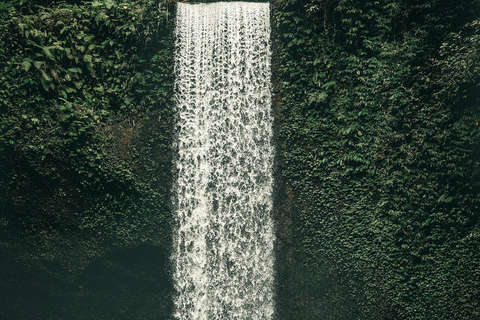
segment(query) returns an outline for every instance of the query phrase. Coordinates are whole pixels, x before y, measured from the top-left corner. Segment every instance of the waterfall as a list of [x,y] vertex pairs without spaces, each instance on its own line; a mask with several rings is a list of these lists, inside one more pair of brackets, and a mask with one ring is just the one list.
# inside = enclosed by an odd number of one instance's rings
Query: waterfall
[[232,320],[242,319],[255,320],[272,318],[274,310],[274,251],[274,227],[271,215],[273,183],[272,171],[273,161],[270,68],[270,12],[268,3],[230,2],[226,3],[194,4],[178,3],[175,34],[176,38],[175,71],[175,100],[177,113],[175,147],[178,153],[175,162],[174,206],[176,221],[172,262],[174,266],[173,279],[176,290],[174,317],[178,319]]

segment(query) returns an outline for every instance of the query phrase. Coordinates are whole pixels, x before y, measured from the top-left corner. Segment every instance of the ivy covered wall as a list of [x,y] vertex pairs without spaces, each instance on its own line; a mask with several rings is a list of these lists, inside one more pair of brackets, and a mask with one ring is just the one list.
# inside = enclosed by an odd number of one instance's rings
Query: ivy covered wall
[[279,159],[278,179],[283,188],[278,200],[278,316],[283,319],[472,319],[480,317],[480,226],[479,221],[480,205],[480,69],[480,2],[475,0],[450,1],[436,0],[415,1],[405,0],[370,1],[334,0],[275,0],[273,4],[274,77]]

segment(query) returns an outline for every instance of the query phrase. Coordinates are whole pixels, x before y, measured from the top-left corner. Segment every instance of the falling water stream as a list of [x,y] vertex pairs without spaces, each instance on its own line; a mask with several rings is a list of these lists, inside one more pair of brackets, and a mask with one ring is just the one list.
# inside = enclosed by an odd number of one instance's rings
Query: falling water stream
[[178,153],[175,163],[176,179],[174,186],[174,202],[176,217],[173,254],[174,270],[173,278],[176,289],[174,317],[178,319],[230,320],[235,319],[255,320],[272,318],[274,309],[273,295],[274,227],[271,215],[273,182],[272,173],[273,156],[270,69],[270,16],[268,3],[239,2],[217,3],[178,4],[176,21],[175,92],[177,114],[175,147]]

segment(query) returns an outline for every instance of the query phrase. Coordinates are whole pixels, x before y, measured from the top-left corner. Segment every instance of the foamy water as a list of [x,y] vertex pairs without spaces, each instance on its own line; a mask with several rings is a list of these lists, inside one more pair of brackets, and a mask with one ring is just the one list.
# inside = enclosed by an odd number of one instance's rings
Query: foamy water
[[274,310],[274,227],[271,215],[273,182],[272,173],[273,160],[270,70],[270,16],[268,3],[227,2],[229,3],[192,4],[179,3],[176,20],[175,95],[178,118],[176,126],[177,134],[175,147],[178,153],[175,164],[176,172],[174,203],[177,221],[174,236],[174,271],[173,278],[176,290],[174,315],[178,319],[231,319],[272,319]]

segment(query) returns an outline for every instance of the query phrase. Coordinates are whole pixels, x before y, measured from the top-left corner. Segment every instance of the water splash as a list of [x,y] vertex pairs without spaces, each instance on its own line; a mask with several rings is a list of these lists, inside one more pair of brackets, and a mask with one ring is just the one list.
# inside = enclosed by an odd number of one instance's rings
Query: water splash
[[274,229],[271,215],[273,182],[272,173],[273,160],[270,73],[270,20],[268,3],[229,2],[204,4],[178,4],[176,26],[175,95],[178,118],[176,144],[177,149],[175,194],[174,201],[177,223],[174,238],[174,281],[177,292],[175,300],[175,318],[180,319],[246,319],[272,319],[274,309],[273,298]]

